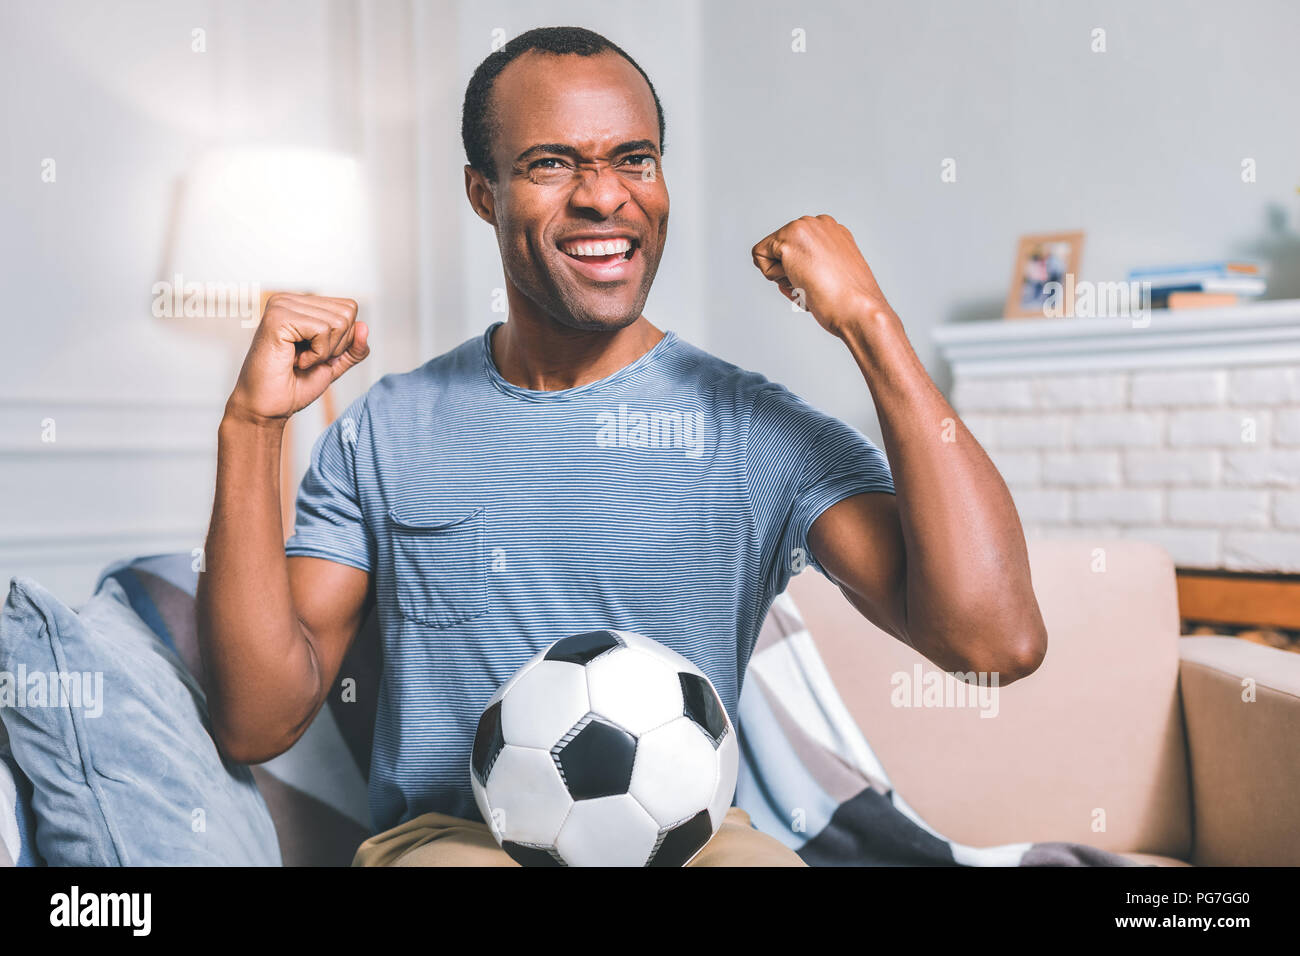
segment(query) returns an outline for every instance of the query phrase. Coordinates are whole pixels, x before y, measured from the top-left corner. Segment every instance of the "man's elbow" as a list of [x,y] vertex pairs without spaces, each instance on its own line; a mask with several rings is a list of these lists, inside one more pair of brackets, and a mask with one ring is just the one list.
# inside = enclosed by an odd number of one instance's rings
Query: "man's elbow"
[[1004,642],[997,665],[993,670],[998,674],[999,685],[1004,686],[1031,675],[1041,666],[1047,651],[1047,637],[1046,630],[1040,626],[1026,637]]
[[239,764],[258,764],[266,762],[284,753],[299,739],[306,726],[275,732],[271,731],[263,719],[255,730],[252,726],[238,726],[235,722],[226,720],[220,704],[210,694],[210,734],[218,750],[226,760]]
[[289,749],[297,740],[288,738],[272,739],[259,739],[249,736],[241,736],[225,733],[213,733],[213,739],[219,751],[225,759],[233,763],[250,765],[264,763],[279,756]]
[[270,748],[265,740],[258,740],[255,736],[232,729],[217,719],[212,719],[210,734],[213,741],[222,757],[227,761],[239,764],[255,764],[271,759]]

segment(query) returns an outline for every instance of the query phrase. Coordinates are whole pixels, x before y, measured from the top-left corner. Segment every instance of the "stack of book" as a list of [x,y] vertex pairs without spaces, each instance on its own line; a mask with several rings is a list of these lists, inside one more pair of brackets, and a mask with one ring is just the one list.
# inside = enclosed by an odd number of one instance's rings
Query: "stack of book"
[[1151,291],[1151,308],[1177,309],[1233,305],[1246,298],[1258,297],[1264,293],[1266,285],[1261,266],[1254,262],[1235,260],[1219,261],[1130,270],[1129,282],[1149,283]]

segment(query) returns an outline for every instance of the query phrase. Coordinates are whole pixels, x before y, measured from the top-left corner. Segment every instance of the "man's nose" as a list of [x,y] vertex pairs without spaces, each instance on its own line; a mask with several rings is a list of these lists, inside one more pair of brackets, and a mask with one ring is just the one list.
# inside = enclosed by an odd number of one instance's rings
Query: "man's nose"
[[597,213],[603,218],[610,216],[626,202],[630,194],[618,173],[609,164],[599,164],[594,166],[579,166],[576,173],[579,181],[571,197],[572,203],[580,208],[589,209]]

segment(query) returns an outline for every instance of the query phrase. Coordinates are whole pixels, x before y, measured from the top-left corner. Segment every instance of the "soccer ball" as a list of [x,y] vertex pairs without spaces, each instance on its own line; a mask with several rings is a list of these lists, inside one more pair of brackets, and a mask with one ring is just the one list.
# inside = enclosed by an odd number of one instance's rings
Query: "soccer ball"
[[734,729],[712,683],[696,665],[658,642],[628,631],[600,630],[562,638],[524,664],[490,699],[479,721],[470,763],[472,789],[479,809],[502,848],[522,866],[685,866],[719,828],[735,791],[739,752]]

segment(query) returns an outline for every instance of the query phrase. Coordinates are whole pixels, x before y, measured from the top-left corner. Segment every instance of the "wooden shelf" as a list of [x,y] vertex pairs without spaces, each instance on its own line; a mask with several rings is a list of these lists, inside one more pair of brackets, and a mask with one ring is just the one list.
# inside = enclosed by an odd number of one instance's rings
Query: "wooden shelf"
[[1300,629],[1300,575],[1287,575],[1179,569],[1177,573],[1177,584],[1181,619],[1237,625],[1255,625],[1288,629]]

